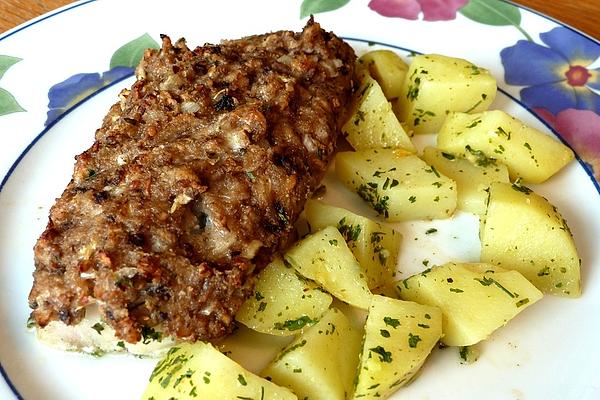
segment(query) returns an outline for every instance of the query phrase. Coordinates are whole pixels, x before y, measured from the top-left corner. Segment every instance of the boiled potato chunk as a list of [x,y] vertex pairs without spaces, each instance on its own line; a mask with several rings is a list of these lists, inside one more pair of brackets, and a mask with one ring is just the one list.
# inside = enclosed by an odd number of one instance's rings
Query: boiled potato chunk
[[380,149],[371,149],[355,152],[339,152],[336,156],[335,163],[336,173],[338,177],[347,187],[355,192],[364,200],[371,205],[378,214],[390,221],[401,221],[419,219],[447,218],[452,215],[456,207],[457,199],[456,182],[438,172],[435,168],[428,165],[416,156],[400,150]]
[[336,228],[331,226],[312,234],[295,244],[285,255],[285,260],[291,264],[300,274],[319,283],[330,293],[339,299],[358,308],[368,309],[372,295],[368,288],[364,271],[347,246],[344,238]]
[[316,323],[328,309],[332,301],[332,297],[328,293],[324,293],[316,284],[299,275],[295,269],[285,265],[281,259],[276,259],[260,272],[254,288],[254,293],[242,306],[235,316],[237,320],[250,328],[263,333],[283,336],[294,335],[301,329]]
[[442,342],[450,346],[470,346],[487,338],[492,332],[501,327],[520,312],[542,298],[542,293],[517,271],[512,271],[482,263],[448,263],[442,266],[434,267],[419,274],[411,276],[397,285],[401,299],[439,307],[443,314],[443,333]]
[[497,183],[491,185],[488,210],[482,223],[481,236],[481,260],[498,266],[517,270],[543,292],[570,297],[577,297],[581,295],[580,274],[580,261],[571,232],[565,220],[554,206],[545,199],[523,186]]
[[384,285],[389,282],[395,273],[400,243],[402,238],[401,234],[390,227],[381,224],[368,218],[355,214],[345,209],[333,206],[314,200],[308,200],[305,206],[305,216],[312,230],[317,231],[329,226],[334,226],[339,230],[356,259],[363,268],[369,288],[373,289]]
[[345,315],[334,307],[315,325],[307,330],[285,348],[281,352],[266,368],[261,374],[280,386],[288,387],[301,399],[346,400],[346,394],[351,392],[358,362],[362,332],[352,327]]
[[408,130],[412,130],[416,133],[436,133],[449,113],[455,111],[468,113],[485,111],[493,101],[497,90],[495,78],[487,70],[462,59],[433,54],[419,55],[414,57],[407,72],[400,97],[393,104],[396,113],[400,121],[405,123]]
[[178,344],[169,351],[166,357],[159,362],[150,376],[150,382],[142,396],[142,400],[195,399],[260,399],[285,400],[298,398],[289,389],[280,387],[269,381],[249,372],[208,343],[197,342]]
[[402,86],[406,73],[408,69],[408,65],[395,52],[388,50],[375,50],[367,53],[360,57],[357,62],[357,70],[359,77],[363,71],[375,79],[381,87],[385,96],[388,100],[392,100],[400,96]]
[[357,383],[353,399],[376,399],[385,398],[410,381],[423,364],[429,354],[440,338],[442,333],[442,316],[440,310],[436,307],[398,300],[382,296],[374,296],[369,311],[365,327],[365,337],[358,372]]
[[488,195],[488,191],[489,185],[493,182],[509,182],[509,176],[507,168],[504,164],[497,162],[484,165],[478,165],[471,162],[464,158],[447,153],[432,147],[428,147],[424,149],[422,157],[425,162],[434,167],[443,174],[454,180],[457,186],[457,208],[469,212],[482,216],[485,214]]
[[496,159],[507,165],[512,180],[521,177],[525,182],[539,183],[543,182],[560,170],[574,158],[574,154],[569,148],[553,138],[533,128],[527,126],[519,120],[498,109],[477,114],[456,113],[449,115],[439,133],[437,140],[437,147],[444,151],[470,158],[479,164],[486,164]]
[[364,75],[359,89],[356,93],[350,108],[350,117],[342,127],[342,131],[353,148],[357,149],[374,148],[402,148],[415,153],[414,146],[398,120],[378,83],[368,75]]

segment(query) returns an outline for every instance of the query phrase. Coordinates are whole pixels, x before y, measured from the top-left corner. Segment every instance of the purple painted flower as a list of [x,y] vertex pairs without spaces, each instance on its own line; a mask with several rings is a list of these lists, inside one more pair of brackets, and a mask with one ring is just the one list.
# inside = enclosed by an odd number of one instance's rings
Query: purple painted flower
[[49,103],[49,108],[45,125],[47,126],[57,119],[61,115],[86,98],[100,89],[133,74],[133,69],[128,67],[116,67],[101,74],[97,73],[84,73],[76,74],[57,84],[51,87],[48,93]]
[[413,20],[416,20],[421,12],[423,13],[423,19],[427,21],[452,20],[456,18],[456,14],[457,10],[466,4],[470,0],[371,0],[369,4],[369,8],[386,17],[396,17]]
[[567,28],[559,27],[539,35],[545,46],[524,40],[518,41],[516,45],[503,49],[500,54],[505,70],[505,81],[512,85],[527,86],[520,91],[522,101],[530,107],[544,108],[555,115],[562,111],[570,108],[591,110],[600,115],[600,96],[593,90],[600,90],[600,68],[593,69],[588,67],[600,57],[600,46],[591,40]]

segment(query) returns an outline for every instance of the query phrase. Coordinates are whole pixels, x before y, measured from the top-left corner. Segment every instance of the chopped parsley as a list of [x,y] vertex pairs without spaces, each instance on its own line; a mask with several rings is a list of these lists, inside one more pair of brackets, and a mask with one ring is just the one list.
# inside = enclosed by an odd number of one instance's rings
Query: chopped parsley
[[500,126],[498,126],[495,132],[496,134],[504,136],[508,139],[506,140],[510,140],[511,136],[511,132],[507,132]]
[[512,298],[516,297],[515,296],[514,294],[507,289],[501,284],[499,282],[492,278],[486,277],[484,275],[483,279],[473,278],[473,279],[477,281],[484,286],[489,286],[493,284],[499,288]]
[[545,267],[538,271],[537,276],[541,277],[544,276],[550,275],[550,269],[549,267]]
[[365,115],[364,111],[360,110],[357,110],[355,116],[356,114],[356,116],[353,122],[355,126],[358,126],[360,122],[364,122],[365,120]]
[[376,231],[371,233],[370,237],[370,241],[372,245],[374,253],[377,254],[379,262],[384,267],[386,263],[389,255],[389,252],[381,243],[385,235],[385,232],[378,232]]
[[389,317],[384,317],[383,320],[386,325],[389,326],[393,327],[395,329],[399,326],[401,325],[399,320]]
[[101,335],[103,330],[105,329],[102,323],[98,322],[91,327],[93,328],[97,333]]
[[481,71],[480,68],[475,65],[469,65],[465,68],[471,69],[471,75],[480,75]]
[[480,119],[475,119],[475,120],[471,122],[472,123],[468,125],[467,128],[473,128],[482,122],[482,120]]
[[385,190],[389,188],[387,187],[392,188],[398,185],[399,183],[399,181],[395,179],[390,180],[390,178],[386,178],[386,180],[383,185],[381,189]]
[[524,194],[528,195],[533,192],[531,189],[525,186],[521,185],[520,178],[511,185],[513,190],[524,193]]
[[520,307],[528,303],[529,303],[529,299],[528,298],[524,298],[520,300],[515,303],[516,305],[516,307]]
[[100,348],[97,348],[90,354],[94,357],[99,358],[105,355],[105,351]]
[[339,221],[337,226],[338,230],[347,242],[353,241],[357,240],[360,234],[362,229],[361,225],[357,224],[358,225],[352,225],[346,224],[346,216]]
[[456,157],[454,155],[444,152],[441,153],[443,157],[449,160],[455,160]]
[[409,101],[413,101],[417,99],[419,92],[420,77],[419,79],[418,76],[415,80],[415,85],[411,84],[409,85],[406,97]]
[[187,379],[191,378],[194,373],[195,372],[190,369],[188,369],[185,373],[179,376],[175,381],[173,385],[173,388],[177,387],[183,380],[187,378]]
[[417,335],[415,335],[411,333],[409,333],[408,344],[409,342],[409,347],[414,348],[416,348],[418,343],[419,342],[423,340]]
[[430,173],[432,173],[436,175],[436,177],[440,178],[441,176],[439,172],[438,172],[434,166],[430,166],[430,168],[429,169],[425,169],[425,172]]
[[482,102],[482,100],[477,101],[472,107],[470,107],[467,111],[466,109],[465,113],[469,113],[476,109]]
[[384,215],[385,218],[389,218],[389,214],[388,210],[389,206],[389,196],[380,196],[377,190],[378,184],[373,182],[369,182],[366,184],[362,184],[358,186],[357,194],[364,200],[371,204],[378,213],[378,215]]
[[459,356],[461,360],[461,364],[471,364],[478,360],[479,352],[477,348],[473,346],[462,346],[460,347],[459,348]]
[[415,117],[413,121],[413,126],[417,126],[422,122],[427,122],[428,120],[427,116],[428,117],[433,117],[436,115],[432,111],[420,109],[415,109],[415,112],[413,112],[413,116]]
[[304,346],[308,342],[305,340],[300,341],[302,342],[297,343],[280,353],[279,356],[272,362],[274,363],[281,360],[283,357],[292,352]]
[[466,145],[465,148],[471,155],[475,157],[475,164],[482,167],[486,167],[492,165],[496,165],[496,159],[489,157],[487,157],[485,153],[482,151],[473,149],[470,145]]
[[298,330],[303,328],[307,325],[312,325],[318,321],[312,320],[309,316],[304,315],[294,320],[288,320],[282,323],[278,322],[274,324],[275,329],[280,330],[286,330],[293,331]]
[[153,341],[156,341],[161,342],[162,340],[162,335],[161,333],[154,330],[154,328],[146,326],[143,326],[141,330],[142,338],[142,343],[144,344],[148,344]]
[[390,363],[392,362],[392,356],[391,352],[387,351],[381,346],[377,346],[368,350],[379,355],[379,360],[383,362]]

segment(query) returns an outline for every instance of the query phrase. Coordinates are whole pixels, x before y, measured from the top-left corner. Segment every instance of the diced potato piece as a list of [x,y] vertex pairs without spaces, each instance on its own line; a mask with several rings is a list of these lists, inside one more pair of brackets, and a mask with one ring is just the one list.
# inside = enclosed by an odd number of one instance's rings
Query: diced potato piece
[[437,147],[442,150],[473,159],[479,164],[487,164],[490,158],[497,159],[507,165],[512,180],[520,177],[525,181],[535,183],[542,183],[561,169],[574,158],[574,154],[569,148],[550,136],[527,126],[519,120],[499,110],[494,110],[478,114],[455,113],[450,115],[440,130],[437,140]]
[[405,301],[397,300],[381,296],[374,296],[371,305],[365,327],[365,335],[358,373],[357,383],[353,399],[376,399],[385,398],[402,386],[408,383],[424,363],[427,357],[442,335],[442,315],[438,308]]
[[481,260],[494,265],[517,270],[543,292],[570,297],[577,297],[581,295],[580,274],[580,261],[571,232],[566,221],[552,204],[526,187],[500,183],[493,183],[490,188],[490,195],[487,213],[482,221],[481,238]]
[[372,295],[368,288],[364,271],[356,260],[346,244],[344,238],[335,227],[329,227],[308,236],[294,245],[285,255],[285,259],[302,275],[319,283],[329,292],[339,299],[353,306],[364,309],[368,308]]
[[481,263],[448,263],[442,266],[434,267],[400,282],[397,286],[401,298],[407,300],[439,307],[443,314],[443,333],[442,342],[450,346],[469,346],[484,340],[494,331],[503,326],[521,311],[542,298],[542,293],[517,271],[511,271]]
[[449,113],[455,111],[470,113],[486,111],[495,98],[497,89],[495,79],[487,70],[462,59],[433,54],[419,55],[414,57],[407,72],[400,97],[393,104],[396,113],[400,121],[404,122],[409,130],[414,130],[414,133],[436,133]]
[[378,83],[368,75],[364,75],[360,88],[356,93],[349,112],[351,116],[343,126],[342,131],[348,141],[355,149],[376,148],[402,148],[412,152],[416,151],[411,141],[398,120]]
[[400,243],[402,239],[401,234],[390,227],[381,224],[368,218],[355,214],[345,209],[329,205],[313,200],[308,200],[305,206],[305,214],[312,230],[317,231],[329,226],[335,226],[345,239],[348,246],[365,272],[368,287],[372,289],[388,283],[395,273]]
[[487,190],[492,182],[509,182],[509,176],[507,168],[504,164],[497,162],[481,165],[477,165],[464,158],[455,156],[432,147],[428,147],[424,149],[422,158],[425,162],[434,167],[443,174],[454,180],[457,186],[457,207],[462,210],[482,216],[485,214],[488,196]]
[[209,343],[197,342],[192,344],[186,343],[179,344],[172,348],[165,357],[158,363],[150,377],[150,382],[142,396],[142,400],[195,399],[266,399],[279,400],[298,399],[295,395],[290,391],[251,373],[227,357]]
[[390,221],[400,221],[416,219],[423,219],[446,218],[452,215],[456,207],[457,199],[456,185],[454,181],[441,174],[433,167],[429,166],[415,155],[398,150],[381,149],[377,150],[372,149],[355,152],[340,152],[336,155],[335,164],[337,176],[346,186],[357,193],[361,198],[367,202],[382,216]]
[[374,78],[378,82],[382,89],[385,96],[388,100],[392,100],[400,96],[402,86],[406,73],[408,69],[408,65],[394,52],[389,50],[375,50],[367,53],[360,57],[357,62],[357,69],[359,77],[362,71]]
[[316,323],[328,309],[332,301],[332,297],[320,289],[317,284],[299,275],[294,268],[286,266],[281,259],[276,259],[265,268],[259,275],[254,288],[254,295],[245,302],[236,315],[236,319],[250,328],[263,333],[284,336],[296,334],[298,330]]
[[353,327],[342,312],[333,308],[314,326],[307,330],[285,348],[281,352],[266,368],[261,374],[277,384],[289,388],[301,399],[346,400],[346,394],[351,392],[358,362],[362,333]]

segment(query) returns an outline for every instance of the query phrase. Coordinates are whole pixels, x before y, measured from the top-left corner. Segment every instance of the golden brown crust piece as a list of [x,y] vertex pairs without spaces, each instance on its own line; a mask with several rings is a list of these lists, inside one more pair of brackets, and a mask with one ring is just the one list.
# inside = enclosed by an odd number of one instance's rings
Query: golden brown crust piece
[[348,45],[310,21],[301,34],[284,31],[199,47],[191,52],[182,39],[174,44],[164,35],[161,50],[148,50],[136,72],[137,81],[109,111],[92,147],[77,157],[73,178],[51,211],[48,226],[36,244],[34,282],[29,298],[33,316],[41,328],[54,319],[74,325],[84,317],[86,305],[97,303],[106,323],[115,329],[118,337],[133,343],[140,340],[143,329],[161,324],[166,334],[183,340],[215,339],[232,331],[234,314],[250,292],[256,270],[291,240],[294,224],[306,200],[321,180],[334,150],[340,115],[351,94],[354,54]]

